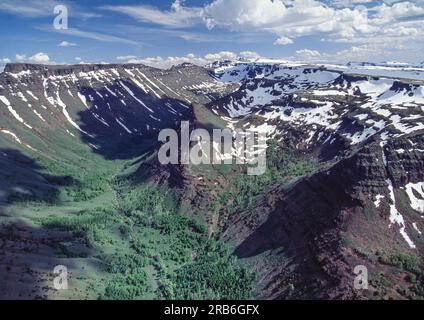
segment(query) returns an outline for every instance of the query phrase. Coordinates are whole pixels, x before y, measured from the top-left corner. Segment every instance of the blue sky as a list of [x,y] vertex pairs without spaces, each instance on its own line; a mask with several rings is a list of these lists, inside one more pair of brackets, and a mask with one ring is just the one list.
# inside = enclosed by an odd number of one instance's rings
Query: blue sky
[[[423,62],[424,0],[399,1],[393,0],[247,0],[146,0],[142,1],[128,0],[113,1],[109,0],[71,1],[47,0],[0,0],[0,67],[8,62],[59,63],[139,62],[166,67],[179,62],[188,61],[201,64],[217,58],[230,58],[238,56],[276,58],[307,61],[326,61],[330,62],[403,60],[409,62]],[[56,5],[64,5],[69,9],[68,30],[57,30],[52,26],[55,17],[53,10]]]

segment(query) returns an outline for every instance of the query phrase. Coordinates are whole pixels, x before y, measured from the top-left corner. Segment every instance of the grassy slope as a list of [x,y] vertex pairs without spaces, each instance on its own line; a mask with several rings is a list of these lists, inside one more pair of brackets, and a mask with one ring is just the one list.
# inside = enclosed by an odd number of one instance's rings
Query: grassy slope
[[[33,182],[27,180],[26,163],[13,167],[16,159],[6,159],[1,174],[11,180],[9,186],[1,186],[7,193],[1,207],[2,211],[0,232],[5,240],[2,244],[0,254],[0,268],[5,271],[0,291],[1,297],[26,298],[150,299],[164,298],[175,299],[204,298],[241,299],[250,297],[253,276],[240,267],[224,245],[208,238],[207,229],[203,223],[180,212],[178,196],[166,186],[133,183],[129,176],[137,171],[140,161],[107,161],[92,152],[86,146],[68,141],[54,145],[52,152],[21,155],[26,159],[34,159]],[[70,289],[66,291],[57,291],[52,288],[53,267],[60,264],[67,266],[70,273]],[[29,272],[32,278],[24,279]]]

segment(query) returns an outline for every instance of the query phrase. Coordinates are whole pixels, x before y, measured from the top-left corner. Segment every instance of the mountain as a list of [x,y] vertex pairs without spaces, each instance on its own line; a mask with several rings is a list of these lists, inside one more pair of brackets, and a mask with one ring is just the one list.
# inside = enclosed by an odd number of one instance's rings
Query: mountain
[[[387,265],[407,264],[402,259],[416,260],[417,267],[422,264],[423,174],[423,87],[419,81],[365,76],[315,67],[236,63],[217,68],[214,76],[224,82],[241,82],[240,89],[208,105],[209,109],[222,116],[239,119],[233,126],[245,129],[265,130],[282,145],[292,138],[296,150],[310,156],[321,169],[284,190],[271,195],[274,203],[270,208],[270,213],[255,215],[251,218],[237,216],[229,221],[230,231],[226,231],[227,241],[242,232],[250,236],[239,243],[235,253],[243,257],[250,257],[287,247],[292,259],[286,262],[281,258],[279,269],[260,266],[268,270],[263,277],[270,288],[259,294],[263,298],[279,298],[284,295],[287,269],[297,264],[301,279],[308,279],[308,292],[317,291],[320,298],[351,298],[359,296],[352,287],[354,265],[372,265],[372,272],[397,285],[389,285],[383,290],[377,280],[367,298],[388,296],[397,297],[408,295],[410,286],[399,279]],[[261,203],[256,212],[264,211]],[[265,222],[257,227],[257,220]],[[408,279],[408,270],[402,275]],[[275,261],[275,256],[268,258]]]
[[[163,70],[140,65],[100,65],[50,66],[10,63],[0,75],[0,208],[1,236],[0,268],[1,272],[0,296],[19,298],[93,298],[244,299],[249,297],[264,299],[385,299],[389,298],[418,299],[424,297],[424,275],[421,270],[424,255],[424,88],[419,76],[411,77],[411,70],[386,70],[380,75],[368,63],[341,69],[332,65],[318,65],[259,60],[253,61],[218,61],[205,68],[186,64]],[[157,136],[161,129],[176,128],[183,120],[190,121],[192,128],[266,131],[268,136],[267,171],[263,176],[247,176],[242,165],[159,165]],[[50,288],[54,265],[67,265],[72,274],[72,290],[58,291]],[[369,273],[369,289],[354,289],[355,266],[366,266]]]

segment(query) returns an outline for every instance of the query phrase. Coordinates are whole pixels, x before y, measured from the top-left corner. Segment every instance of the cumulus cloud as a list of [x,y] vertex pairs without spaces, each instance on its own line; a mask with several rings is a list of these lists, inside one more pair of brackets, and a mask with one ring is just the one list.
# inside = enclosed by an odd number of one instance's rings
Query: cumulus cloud
[[[401,1],[397,0],[374,1],[366,0],[336,0],[332,1],[304,0],[252,0],[248,1],[228,0],[215,0],[204,8],[203,16],[208,28],[225,28],[232,31],[243,32],[250,31],[271,33],[276,36],[275,45],[286,45],[295,42],[297,38],[312,36],[326,42],[335,42],[353,45],[350,49],[343,50],[338,54],[321,54],[321,58],[325,57],[332,58],[344,55],[358,59],[368,59],[378,57],[381,52],[384,56],[399,55],[399,48],[418,57],[424,48],[424,0]],[[310,59],[316,59],[317,55],[307,51],[296,53]]]
[[14,60],[8,58],[4,59],[0,59],[0,62],[7,63],[15,62],[18,63],[30,63],[51,64],[56,64],[56,62],[51,60],[48,54],[43,52],[39,52],[29,57],[25,54],[16,54]]
[[385,24],[398,21],[398,20],[418,18],[423,19],[422,15],[424,14],[424,2],[421,3],[421,6],[408,1],[402,2],[395,3],[391,6],[389,6],[383,3],[383,4],[377,7],[377,11],[374,17],[373,22],[377,24]]
[[313,60],[320,59],[322,56],[320,52],[316,50],[305,49],[301,49],[296,51],[296,56],[301,59],[304,60]]
[[[210,29],[226,30],[236,32],[235,37],[246,35],[267,33],[274,35],[272,41],[276,45],[289,45],[304,37],[314,37],[324,42],[340,43],[349,48],[330,54],[321,53],[321,58],[329,58],[345,56],[366,60],[372,57],[401,55],[401,51],[419,58],[424,49],[424,0],[250,0],[246,1],[234,0],[209,0],[193,6],[185,5],[183,0],[174,0],[169,8],[165,9],[146,5],[108,5],[100,8],[108,11],[123,14],[141,22],[159,25],[158,29],[170,35],[192,41],[211,41],[224,42],[221,33],[205,34],[197,30],[182,30],[197,25],[203,25]],[[52,15],[52,8],[59,3],[58,0],[3,0],[0,4],[0,11],[27,17],[40,17]],[[92,40],[136,45],[141,47],[142,43],[124,37],[92,32],[72,28],[66,31],[68,35],[87,38]],[[71,11],[78,16],[90,15],[71,3]],[[209,60],[204,57],[173,57],[177,61],[191,59],[197,61]],[[70,47],[76,44],[62,40],[59,47]],[[140,60],[136,56],[124,57],[118,61]],[[27,56],[21,55],[14,60],[19,62],[28,61]],[[305,52],[295,53],[310,58],[316,58]],[[165,65],[171,58],[160,58]],[[67,0],[63,4],[70,4]]]
[[[112,11],[123,13],[140,21],[163,25],[169,27],[187,27],[203,21],[209,29],[218,27],[240,32],[268,32],[276,35],[275,44],[283,45],[292,43],[294,38],[319,33],[333,33],[341,35],[353,35],[357,29],[364,29],[367,20],[362,9],[338,8],[329,6],[318,0],[251,0],[247,1],[233,0],[215,0],[201,7],[193,7],[183,6],[180,0],[175,0],[169,10],[161,10],[155,7],[142,5],[134,6],[116,6],[110,5],[102,8]],[[351,3],[365,0],[352,0]]]
[[360,19],[366,20],[361,10],[345,8],[341,10],[328,6],[319,1],[313,0],[286,0],[282,1],[260,0],[245,1],[231,0],[216,0],[204,8],[204,15],[206,23],[209,28],[214,28],[215,26],[224,27],[236,31],[241,31],[245,30],[269,32],[277,36],[276,44],[287,44],[292,43],[293,39],[304,36],[321,33],[348,34],[354,33],[357,27],[364,23]]
[[65,41],[63,41],[57,46],[62,47],[71,47],[76,46],[76,43]]
[[286,10],[286,8],[282,1],[259,0],[249,1],[227,0],[215,0],[204,8],[203,14],[207,25],[210,29],[216,26],[224,26],[235,30],[239,30],[242,28],[260,28],[271,27],[283,18]]
[[242,58],[255,60],[261,58],[261,54],[260,56],[257,52],[251,51],[242,51],[244,52],[240,52],[240,57]]
[[48,63],[50,60],[49,56],[46,53],[40,52],[30,57],[29,60],[36,63]]
[[279,38],[273,43],[276,45],[283,45],[292,44],[293,42],[293,40],[287,37],[284,36]]
[[228,60],[233,60],[237,59],[237,55],[235,53],[227,51],[223,51],[218,53],[213,53],[205,55],[204,59],[208,61]]
[[[402,47],[418,56],[424,49],[424,0],[418,0],[270,0],[251,0],[247,1],[233,0],[211,0],[205,5],[196,7],[183,5],[182,1],[176,0],[168,10],[161,10],[156,7],[148,6],[109,6],[105,9],[125,14],[141,21],[168,27],[179,28],[190,27],[196,24],[203,24],[210,29],[224,29],[242,34],[255,33],[269,33],[275,36],[274,45],[286,45],[294,43],[300,38],[310,36],[325,42],[335,42],[353,46],[350,51],[362,52],[364,60],[371,54],[379,54],[371,50],[381,50],[395,53],[398,48]],[[372,46],[378,41],[378,46]]]

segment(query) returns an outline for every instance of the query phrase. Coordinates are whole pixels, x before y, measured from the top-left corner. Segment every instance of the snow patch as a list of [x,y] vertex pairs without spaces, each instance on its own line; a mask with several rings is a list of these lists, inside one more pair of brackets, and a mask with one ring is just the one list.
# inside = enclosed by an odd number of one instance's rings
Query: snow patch
[[9,111],[19,122],[23,124],[30,129],[32,129],[32,127],[26,123],[25,122],[21,116],[14,110],[9,101],[6,97],[2,96],[0,96],[0,101],[4,103],[7,107]]
[[381,200],[385,198],[385,196],[383,195],[378,195],[377,194],[376,199],[374,202],[374,206],[375,204],[376,208],[379,208],[381,204]]
[[[411,206],[414,210],[419,212],[424,215],[424,182],[420,182],[418,183],[410,183],[405,186],[406,192],[409,198],[411,205]],[[418,194],[420,198],[419,198],[415,195]]]
[[415,249],[416,247],[406,232],[405,228],[406,229],[404,220],[403,216],[399,213],[396,207],[396,200],[393,186],[392,181],[389,179],[386,181],[388,185],[389,193],[392,203],[390,206],[390,219],[391,225],[390,223],[389,228],[394,224],[396,223],[400,228],[400,233],[411,249]]
[[22,141],[18,138],[16,134],[8,130],[4,129],[0,130],[0,132],[1,132],[8,135],[13,137],[15,141],[19,143],[20,144],[22,144]]
[[127,128],[119,119],[115,119],[118,124],[123,128],[124,128],[124,129],[127,133],[132,134],[132,131]]
[[416,223],[414,223],[412,224],[414,229],[416,230],[419,235],[422,235],[422,233],[419,229]]

